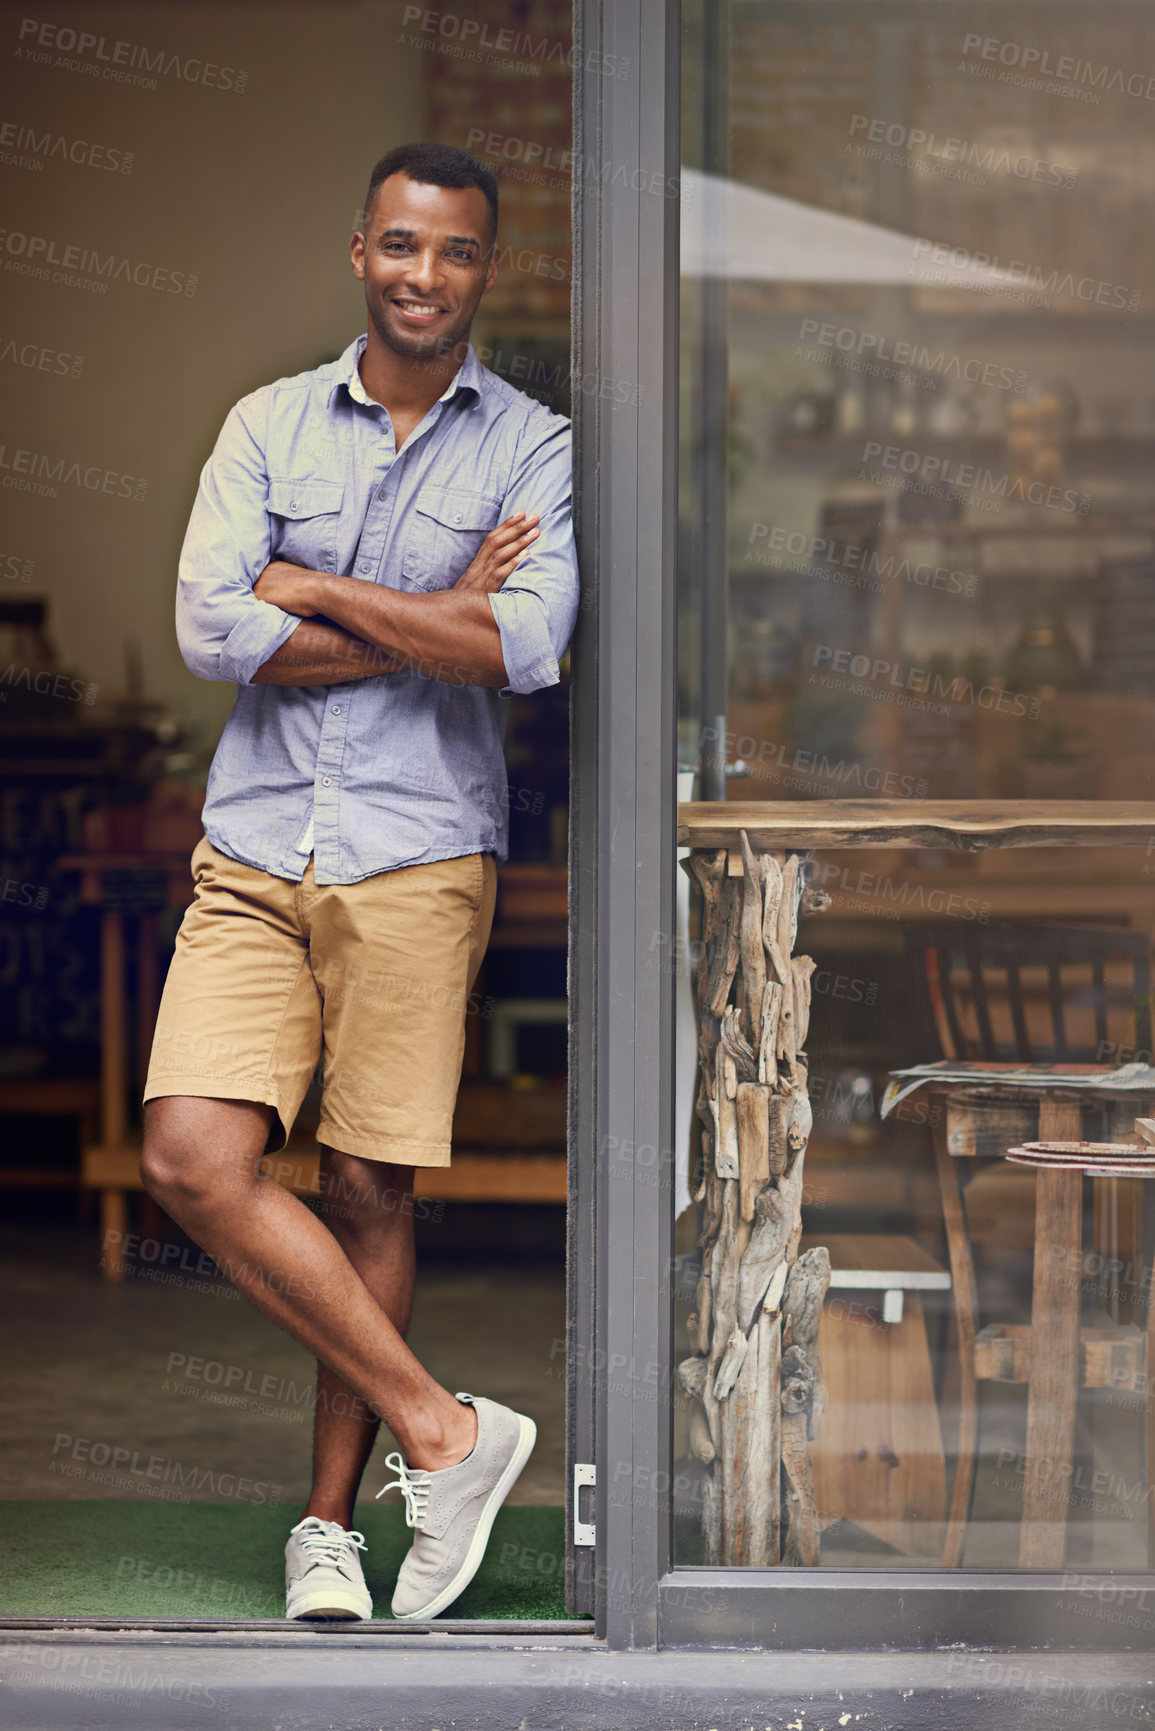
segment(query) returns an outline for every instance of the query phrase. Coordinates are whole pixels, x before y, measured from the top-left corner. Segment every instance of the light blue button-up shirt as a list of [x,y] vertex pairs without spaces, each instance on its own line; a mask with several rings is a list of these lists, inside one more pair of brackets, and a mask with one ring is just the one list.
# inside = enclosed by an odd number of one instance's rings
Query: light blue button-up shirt
[[[480,852],[505,856],[509,795],[502,745],[507,698],[555,684],[578,607],[578,578],[572,532],[569,424],[482,366],[471,347],[449,388],[397,452],[390,415],[366,395],[358,371],[364,336],[336,361],[257,390],[232,409],[202,475],[180,562],[176,629],[185,664],[201,678],[237,682],[236,701],[214,756],[204,812],[205,834],[223,853],[280,877],[300,881],[311,851],[317,884],[345,884],[387,870]],[[509,682],[504,691],[455,683],[452,668],[397,672],[326,687],[253,685],[253,675],[290,636],[300,620],[252,594],[259,573],[274,558],[415,593],[448,589],[463,575],[487,533],[517,509],[540,515],[540,536],[501,591],[490,596]]]

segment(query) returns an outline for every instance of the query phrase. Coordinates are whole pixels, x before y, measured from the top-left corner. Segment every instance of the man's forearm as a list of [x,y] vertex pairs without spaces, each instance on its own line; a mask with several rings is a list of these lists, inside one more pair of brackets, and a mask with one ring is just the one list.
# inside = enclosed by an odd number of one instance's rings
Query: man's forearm
[[251,682],[255,684],[304,687],[336,684],[369,678],[396,671],[401,664],[397,657],[335,624],[316,618],[303,618],[293,633],[258,670]]
[[371,583],[324,573],[311,573],[316,581],[309,586],[319,612],[383,652],[399,657],[401,663],[427,675],[457,684],[502,687],[508,682],[499,632],[486,594],[475,590],[459,591],[451,589],[430,594],[414,594]]

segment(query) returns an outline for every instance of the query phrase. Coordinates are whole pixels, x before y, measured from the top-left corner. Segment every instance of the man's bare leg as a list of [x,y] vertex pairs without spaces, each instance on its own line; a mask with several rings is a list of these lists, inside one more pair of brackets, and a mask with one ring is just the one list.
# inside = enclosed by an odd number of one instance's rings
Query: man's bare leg
[[[321,1215],[360,1277],[401,1336],[406,1336],[412,1309],[415,1273],[412,1197],[414,1168],[366,1160],[323,1148],[321,1159]],[[379,1419],[347,1383],[318,1360],[311,1492],[302,1517],[311,1515],[352,1528],[357,1492],[379,1428]]]
[[368,1288],[331,1231],[281,1185],[258,1171],[273,1108],[255,1103],[168,1095],[147,1103],[142,1171],[146,1188],[260,1310],[297,1339],[390,1425],[409,1464],[435,1472],[457,1463],[471,1451],[476,1441],[476,1415],[425,1372]]

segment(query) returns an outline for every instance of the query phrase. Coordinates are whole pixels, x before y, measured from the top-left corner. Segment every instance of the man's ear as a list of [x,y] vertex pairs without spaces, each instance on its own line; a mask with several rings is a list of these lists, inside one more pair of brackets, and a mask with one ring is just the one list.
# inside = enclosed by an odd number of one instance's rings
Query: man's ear
[[350,254],[354,277],[360,281],[364,281],[366,241],[364,233],[360,231],[355,231],[351,238],[350,245]]
[[489,253],[485,271],[482,294],[488,293],[496,281],[498,276],[497,249],[495,242]]

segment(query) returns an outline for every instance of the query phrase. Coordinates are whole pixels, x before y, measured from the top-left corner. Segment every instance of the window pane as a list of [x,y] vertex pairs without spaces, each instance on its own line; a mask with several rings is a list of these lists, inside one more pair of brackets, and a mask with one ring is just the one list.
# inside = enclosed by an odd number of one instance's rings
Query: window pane
[[[1144,190],[1155,163],[1155,5],[954,5],[735,1],[684,7],[679,594],[679,756],[682,800],[749,802],[891,801],[899,824],[928,800],[970,800],[1005,816],[1036,800],[1075,823],[1089,802],[1148,800],[1155,691],[1155,411],[1152,241]],[[1145,1338],[1152,1244],[1139,1119],[1151,1110],[1150,936],[1155,915],[1148,843],[967,851],[948,833],[940,846],[737,849],[740,808],[685,872],[676,953],[679,990],[677,1560],[838,1566],[1146,1569],[1148,1556]],[[893,1072],[945,1058],[972,1069],[922,1084],[883,1111]],[[1024,1143],[1129,1145],[1082,1168]],[[1028,1083],[994,1085],[990,1063],[1051,1065]]]

